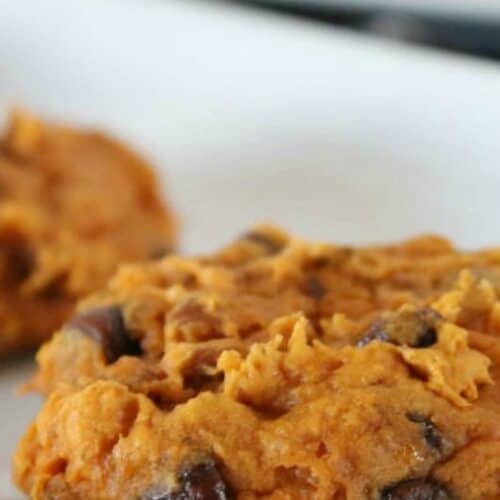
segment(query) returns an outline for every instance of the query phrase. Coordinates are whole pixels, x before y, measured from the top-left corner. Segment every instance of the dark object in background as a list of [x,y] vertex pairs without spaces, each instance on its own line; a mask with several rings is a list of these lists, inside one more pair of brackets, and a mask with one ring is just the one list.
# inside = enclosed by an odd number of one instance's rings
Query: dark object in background
[[240,3],[245,3],[297,16],[306,17],[320,22],[343,26],[358,31],[373,33],[382,36],[469,54],[500,61],[500,18],[490,19],[483,17],[454,16],[421,11],[415,12],[379,7],[363,7],[334,2],[328,5],[312,1],[260,0],[240,0]]

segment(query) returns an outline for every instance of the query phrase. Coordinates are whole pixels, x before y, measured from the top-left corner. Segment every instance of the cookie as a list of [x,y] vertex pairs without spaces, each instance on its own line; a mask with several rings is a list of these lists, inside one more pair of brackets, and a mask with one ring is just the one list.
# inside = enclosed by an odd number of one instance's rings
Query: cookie
[[461,253],[440,237],[423,237],[392,246],[358,248],[306,243],[272,227],[257,227],[214,255],[197,258],[168,256],[159,261],[122,267],[105,290],[82,301],[77,312],[38,354],[39,372],[31,385],[49,396],[45,405],[19,445],[14,461],[15,481],[33,499],[65,498],[166,500],[287,499],[347,500],[494,499],[500,498],[500,389],[500,304],[498,300],[500,250]]
[[120,262],[155,258],[159,252],[169,251],[175,240],[173,213],[161,202],[152,170],[144,161],[122,144],[104,135],[45,123],[24,113],[13,113],[4,136],[0,140],[0,320],[2,327],[0,334],[0,354],[35,346],[45,339],[67,319],[79,298],[104,286]]

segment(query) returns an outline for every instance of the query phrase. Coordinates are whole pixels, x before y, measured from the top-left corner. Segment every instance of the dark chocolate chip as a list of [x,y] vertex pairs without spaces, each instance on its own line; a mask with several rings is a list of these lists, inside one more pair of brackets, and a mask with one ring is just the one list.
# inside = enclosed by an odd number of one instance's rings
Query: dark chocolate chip
[[268,236],[262,233],[255,231],[251,231],[244,234],[241,238],[246,240],[257,244],[264,248],[267,253],[271,255],[275,254],[281,251],[282,247],[282,244],[272,239]]
[[218,385],[224,381],[224,373],[219,371],[215,371],[215,367],[221,351],[217,349],[205,348],[199,347],[186,362],[183,367],[182,372],[184,384],[184,388],[199,391],[203,389],[208,390],[215,390]]
[[216,465],[212,460],[208,462],[197,464],[184,470],[181,474],[181,482],[184,493],[184,497],[179,497],[188,500],[228,500],[234,497],[233,493],[219,471]]
[[108,363],[115,362],[121,355],[140,355],[142,352],[138,341],[130,337],[126,329],[121,311],[118,306],[107,306],[88,310],[81,313],[75,316],[67,323],[66,327],[72,328],[77,330],[101,344],[105,356]]
[[160,259],[171,253],[173,251],[172,247],[163,246],[159,246],[152,249],[149,254],[150,259],[155,260]]
[[65,287],[67,278],[67,275],[63,274],[56,277],[48,283],[38,292],[38,296],[43,299],[49,301],[59,301],[65,298],[67,301],[68,294]]
[[142,500],[231,500],[235,499],[235,495],[230,487],[224,479],[213,461],[208,461],[185,468],[181,473],[178,478],[179,487],[174,491],[150,493],[142,497]]
[[1,280],[3,286],[10,287],[19,285],[29,277],[35,268],[35,255],[31,248],[21,241],[4,241],[0,243],[0,254],[5,261],[5,267],[2,272]]
[[390,342],[391,340],[389,336],[385,326],[385,322],[381,320],[377,320],[370,326],[361,339],[357,342],[357,346],[361,347],[366,345],[375,340],[378,340],[382,342]]
[[180,303],[169,313],[168,320],[171,324],[175,324],[176,338],[192,342],[192,341],[207,340],[224,337],[220,319],[206,310],[204,306],[193,299],[189,299]]
[[224,375],[223,372],[218,372],[212,375],[206,374],[199,372],[195,372],[185,376],[184,379],[184,387],[192,389],[196,391],[202,391],[200,390],[216,386],[222,383],[224,379]]
[[326,295],[326,290],[322,284],[316,276],[310,275],[305,281],[303,287],[305,293],[312,298],[316,300],[320,300]]
[[428,478],[417,478],[415,479],[405,480],[389,487],[384,489],[381,493],[381,500],[451,500],[451,496],[445,487],[435,480]]
[[434,345],[437,341],[437,327],[442,318],[437,312],[430,308],[422,308],[415,310],[407,310],[399,311],[384,319],[378,320],[371,325],[356,345],[363,346],[374,340],[378,340],[392,343],[396,345],[405,345],[416,348],[425,348]]
[[435,329],[430,327],[421,332],[417,337],[415,343],[411,344],[412,347],[420,348],[424,348],[429,347],[433,345],[437,342],[437,333]]
[[435,424],[431,420],[420,414],[416,413],[411,413],[406,416],[410,421],[421,425],[422,435],[426,442],[429,447],[437,451],[441,451],[443,447],[443,439],[439,430]]
[[145,494],[140,496],[140,500],[176,500],[178,497],[180,500],[184,500],[183,497],[179,497],[171,496],[175,494],[164,491],[164,488],[155,488],[149,491]]

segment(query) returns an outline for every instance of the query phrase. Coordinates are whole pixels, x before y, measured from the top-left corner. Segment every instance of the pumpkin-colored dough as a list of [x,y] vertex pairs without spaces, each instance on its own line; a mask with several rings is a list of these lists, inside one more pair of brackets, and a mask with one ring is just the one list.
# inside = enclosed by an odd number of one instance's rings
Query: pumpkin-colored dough
[[161,202],[150,167],[125,146],[103,135],[45,123],[23,112],[12,113],[5,135],[0,140],[0,324],[0,355],[36,346],[49,337],[72,312],[78,299],[104,286],[121,262],[149,259],[159,252],[169,250],[175,241],[174,219],[170,210]]
[[353,248],[304,242],[272,227],[258,227],[214,255],[198,258],[170,256],[153,263],[123,266],[105,290],[81,302],[77,314],[38,353],[39,372],[30,385],[49,395],[45,405],[19,445],[14,461],[15,482],[34,499],[251,500],[402,500],[492,500],[500,498],[500,301],[500,249],[463,254],[438,237],[423,237],[392,246]]

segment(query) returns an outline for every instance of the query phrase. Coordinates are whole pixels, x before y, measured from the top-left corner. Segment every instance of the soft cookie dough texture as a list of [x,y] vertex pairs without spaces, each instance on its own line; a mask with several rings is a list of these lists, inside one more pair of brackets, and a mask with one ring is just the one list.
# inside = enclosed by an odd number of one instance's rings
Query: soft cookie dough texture
[[65,127],[47,124],[27,114],[17,112],[12,115],[5,134],[0,140],[0,354],[36,346],[59,327],[72,311],[77,299],[104,286],[120,262],[150,258],[171,248],[175,234],[172,213],[161,202],[150,167],[125,146],[99,133],[80,131]]
[[19,446],[14,461],[16,483],[35,499],[250,500],[259,499],[368,500],[498,500],[500,496],[500,249],[463,254],[438,237],[423,237],[392,246],[357,248],[307,243],[270,227],[258,227],[215,255],[199,258],[168,256],[157,262],[122,267],[106,289],[81,303],[77,314],[38,352],[39,373],[31,384],[50,396]]

